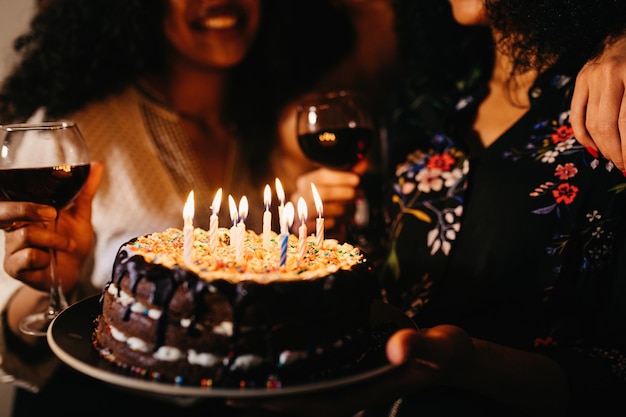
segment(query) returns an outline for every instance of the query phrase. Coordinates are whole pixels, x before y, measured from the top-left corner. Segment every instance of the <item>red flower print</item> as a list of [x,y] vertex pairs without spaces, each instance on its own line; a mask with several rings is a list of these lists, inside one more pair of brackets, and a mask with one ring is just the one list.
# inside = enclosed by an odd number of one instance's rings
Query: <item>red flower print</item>
[[554,143],[564,142],[565,141],[572,138],[574,136],[572,127],[566,125],[562,125],[557,128],[556,132],[551,135],[552,141]]
[[543,346],[556,346],[557,344],[555,340],[550,336],[548,336],[543,338],[541,337],[536,337],[533,344],[535,348],[539,348]]
[[454,164],[456,160],[448,154],[445,153],[440,155],[433,155],[426,164],[427,168],[434,169],[438,169],[442,171],[449,171]]
[[565,180],[569,179],[573,177],[577,174],[578,171],[576,167],[573,163],[567,163],[563,165],[560,164],[556,167],[554,175],[560,179],[561,180]]
[[563,203],[567,205],[571,204],[575,198],[579,188],[575,186],[568,183],[562,183],[557,188],[552,190],[553,197],[555,198],[557,204]]

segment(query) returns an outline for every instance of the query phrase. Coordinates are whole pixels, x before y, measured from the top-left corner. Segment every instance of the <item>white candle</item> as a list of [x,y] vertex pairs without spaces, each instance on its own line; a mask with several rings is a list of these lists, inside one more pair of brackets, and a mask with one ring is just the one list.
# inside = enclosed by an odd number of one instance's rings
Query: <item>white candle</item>
[[222,194],[222,187],[216,193],[213,202],[211,206],[212,213],[210,217],[209,238],[209,246],[211,254],[216,249],[218,240],[218,235],[217,233],[219,224],[217,223],[219,222],[218,218],[221,204]]
[[233,197],[230,195],[228,196],[230,217],[232,221],[232,225],[230,229],[230,248],[236,248],[237,240],[237,235],[238,211],[237,206]]
[[271,187],[267,183],[264,190],[264,206],[265,210],[263,216],[263,248],[268,250],[269,246],[271,227],[272,215],[270,210],[271,204]]
[[193,223],[193,218],[195,210],[194,203],[194,194],[193,189],[189,194],[186,202],[183,209],[183,214],[184,226],[183,230],[184,238],[184,259],[186,264],[191,264],[193,261],[193,234],[194,230]]
[[239,221],[237,227],[236,257],[236,262],[241,262],[243,259],[244,246],[245,234],[246,228],[245,223],[248,213],[248,208],[249,204],[246,196],[243,196],[240,201],[239,206],[238,215]]
[[285,202],[285,193],[281,183],[279,179],[277,177],[275,180],[276,191],[279,202],[278,210],[279,218],[279,225],[281,225],[281,229],[284,220],[283,217],[283,213]]
[[286,265],[287,256],[288,240],[290,234],[289,230],[293,222],[294,214],[294,208],[292,203],[288,202],[285,206],[283,212],[283,221],[281,225],[280,258],[280,266],[283,267]]
[[322,201],[316,188],[312,182],[311,186],[315,204],[316,209],[318,216],[316,220],[316,243],[318,248],[323,248],[324,240],[324,229],[323,206]]
[[301,196],[298,200],[298,216],[300,220],[299,235],[299,259],[303,259],[305,254],[306,246],[307,232],[307,228],[306,223],[308,214],[307,205],[304,199]]

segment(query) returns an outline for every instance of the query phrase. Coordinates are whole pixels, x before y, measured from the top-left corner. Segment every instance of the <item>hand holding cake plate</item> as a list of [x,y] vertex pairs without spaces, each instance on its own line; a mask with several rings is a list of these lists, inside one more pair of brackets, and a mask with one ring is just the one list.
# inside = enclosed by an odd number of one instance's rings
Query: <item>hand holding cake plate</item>
[[[384,344],[373,351],[374,358],[367,368],[353,374],[333,379],[321,380],[317,382],[277,388],[217,388],[179,385],[144,379],[130,370],[117,367],[103,359],[93,347],[92,338],[95,320],[101,310],[100,295],[95,295],[73,304],[59,315],[48,329],[47,340],[52,351],[60,360],[70,367],[86,375],[121,388],[133,391],[143,395],[157,395],[182,405],[191,403],[196,399],[205,397],[247,399],[262,398],[305,394],[322,390],[347,386],[372,379],[391,371],[394,367],[388,363],[384,357]],[[372,305],[371,320],[373,328],[380,332],[381,343],[396,329],[416,327],[414,323],[398,310],[377,300]]]

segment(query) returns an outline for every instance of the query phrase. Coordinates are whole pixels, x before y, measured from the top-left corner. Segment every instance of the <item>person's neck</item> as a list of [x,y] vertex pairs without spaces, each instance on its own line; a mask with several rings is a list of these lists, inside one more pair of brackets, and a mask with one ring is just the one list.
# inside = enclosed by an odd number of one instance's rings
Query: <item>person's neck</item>
[[162,95],[168,104],[172,106],[183,118],[191,120],[210,126],[220,125],[222,123],[225,98],[228,81],[228,75],[227,70],[219,69],[214,71],[183,65],[177,65],[170,68],[170,72],[152,75],[144,80]]
[[480,102],[473,127],[479,138],[481,147],[486,148],[492,144],[518,120],[523,116],[530,106],[528,92],[536,77],[536,71],[531,71],[517,75],[511,75],[513,61],[510,57],[499,52],[495,55],[493,71],[489,83],[489,91],[485,99]]
[[514,67],[512,57],[497,50],[495,54],[494,66],[490,84],[493,88],[497,88],[503,95],[508,95],[513,103],[522,107],[527,107],[530,105],[528,93],[536,79],[538,74],[537,70],[529,70],[520,74],[513,74]]

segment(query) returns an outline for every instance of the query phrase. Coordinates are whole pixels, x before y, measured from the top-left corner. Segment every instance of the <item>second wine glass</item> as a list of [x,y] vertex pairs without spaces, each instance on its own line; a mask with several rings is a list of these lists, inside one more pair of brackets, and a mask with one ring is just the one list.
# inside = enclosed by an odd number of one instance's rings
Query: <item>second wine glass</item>
[[[0,150],[0,188],[2,199],[12,201],[22,201],[50,205],[57,209],[57,217],[53,224],[56,232],[59,211],[67,207],[74,199],[85,183],[90,171],[90,161],[87,147],[80,131],[75,123],[68,121],[10,124],[0,126],[2,148]],[[60,280],[56,273],[56,251],[50,249],[50,304],[44,312],[28,315],[20,324],[20,331],[35,336],[45,336],[50,322],[68,305],[63,292]]]
[[[300,147],[307,158],[325,167],[338,170],[350,170],[358,163],[367,158],[367,154],[377,138],[374,118],[368,102],[357,91],[340,90],[309,95],[303,99],[297,107],[297,135]],[[347,216],[338,226],[337,236],[347,240],[366,250],[370,248],[369,229],[371,222],[371,206],[369,200],[369,178],[373,176],[367,173],[361,175],[361,182],[354,200],[347,204]]]
[[343,170],[348,170],[365,157],[375,137],[375,131],[371,113],[364,99],[358,93],[351,91],[341,90],[311,95],[305,99],[297,106],[297,135],[300,146],[303,152],[309,159],[327,167]]

